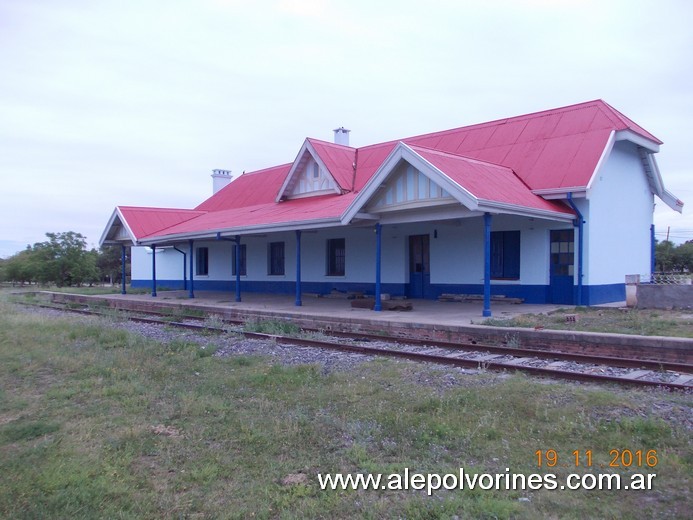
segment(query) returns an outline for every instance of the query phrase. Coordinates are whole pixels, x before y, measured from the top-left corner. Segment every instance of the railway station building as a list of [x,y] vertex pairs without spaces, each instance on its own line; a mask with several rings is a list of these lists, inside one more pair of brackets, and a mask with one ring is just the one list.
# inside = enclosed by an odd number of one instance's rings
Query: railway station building
[[663,142],[602,100],[356,148],[349,145],[349,130],[336,129],[334,142],[305,138],[293,162],[232,177],[229,171],[213,171],[214,194],[193,209],[118,206],[114,209],[101,238],[101,244],[132,246],[131,285],[135,287],[184,289],[193,297],[196,290],[231,291],[239,302],[244,292],[295,294],[298,306],[306,293],[357,292],[372,296],[379,311],[382,295],[434,299],[443,294],[482,295],[483,315],[491,315],[491,296],[517,297],[528,303],[590,305],[625,300],[625,275],[651,273],[654,262],[653,206],[660,201],[680,213],[684,204],[665,188],[654,156]]

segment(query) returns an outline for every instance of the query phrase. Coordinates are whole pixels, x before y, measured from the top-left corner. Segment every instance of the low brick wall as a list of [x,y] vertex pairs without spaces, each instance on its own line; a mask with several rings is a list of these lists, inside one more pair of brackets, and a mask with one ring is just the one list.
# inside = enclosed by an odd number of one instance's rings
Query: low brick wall
[[636,291],[637,308],[646,309],[693,309],[693,285],[671,285],[639,284]]

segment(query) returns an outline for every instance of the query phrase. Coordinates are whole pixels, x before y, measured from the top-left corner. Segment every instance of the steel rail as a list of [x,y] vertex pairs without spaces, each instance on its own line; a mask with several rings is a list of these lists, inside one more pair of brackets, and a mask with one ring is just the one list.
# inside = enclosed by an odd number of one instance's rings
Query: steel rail
[[[693,373],[693,365],[659,360],[584,354],[561,351],[513,347],[501,346],[475,342],[466,343],[427,339],[409,338],[397,336],[388,336],[357,332],[336,331],[307,327],[301,327],[301,332],[322,333],[329,336],[340,337],[357,341],[375,341],[396,343],[403,345],[442,348],[461,351],[482,351],[495,354],[519,357],[535,357],[541,359],[561,360],[589,364],[596,364],[627,368],[637,368],[655,370],[666,370]],[[133,310],[114,308],[118,311],[169,317],[188,320],[203,321],[204,317],[188,315],[172,315],[168,313],[154,310]],[[239,325],[245,325],[245,320],[225,317],[215,313],[226,322]]]
[[[332,342],[319,340],[245,331],[237,331],[237,333],[249,338],[276,341],[283,344],[324,349],[368,355],[403,358],[421,362],[429,362],[467,368],[483,368],[496,371],[517,371],[541,376],[587,382],[615,383],[625,385],[655,387],[671,390],[692,391],[692,385],[669,382],[653,381],[623,376],[607,375],[565,370],[558,368],[535,367],[516,363],[527,356],[518,355],[516,350],[506,347],[495,347],[503,350],[503,355],[509,355],[518,358],[513,362],[501,362],[490,359],[466,359],[453,356],[455,352],[464,350],[453,346],[451,355],[436,354],[406,350],[397,350]],[[127,316],[127,320],[158,325],[165,325],[192,330],[226,333],[227,329],[200,324],[188,323],[135,316]],[[105,316],[104,314],[93,310],[63,308],[45,305],[37,306],[89,315]],[[532,351],[528,357],[538,358],[537,354],[543,353],[552,358],[558,357],[543,351]],[[682,365],[687,370],[676,370],[689,373],[693,372],[691,365]],[[403,339],[377,336],[380,341],[387,341],[393,339]],[[475,345],[477,351],[489,350],[485,346]],[[428,342],[427,347],[442,350],[435,344]],[[656,364],[655,370],[661,369],[662,364]],[[599,359],[589,355],[584,358]]]

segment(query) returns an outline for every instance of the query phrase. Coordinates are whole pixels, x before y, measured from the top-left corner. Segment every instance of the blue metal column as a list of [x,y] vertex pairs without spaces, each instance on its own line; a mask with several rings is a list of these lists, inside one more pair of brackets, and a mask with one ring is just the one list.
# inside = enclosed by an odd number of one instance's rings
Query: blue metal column
[[382,311],[381,292],[381,243],[382,227],[380,223],[375,224],[376,240],[376,262],[375,285],[375,296],[374,311]]
[[578,285],[577,292],[578,290],[576,305],[581,307],[582,303],[583,281],[583,230],[584,218],[583,216],[573,201],[572,192],[568,192],[567,196],[567,200],[569,204],[576,213],[577,217],[573,224],[578,230]]
[[190,280],[189,289],[189,298],[195,298],[194,291],[193,263],[194,261],[194,240],[190,238],[189,243],[189,259],[190,257],[189,266],[189,276]]
[[295,231],[296,237],[296,293],[295,306],[302,306],[302,302],[301,298],[302,294],[301,287],[301,233],[300,229]]
[[650,228],[651,240],[651,265],[650,274],[654,273],[656,269],[656,245],[655,230],[655,226],[653,223]]
[[490,306],[491,292],[491,285],[490,281],[491,273],[491,230],[492,216],[488,212],[484,214],[484,295],[482,316],[489,317],[492,315]]
[[235,288],[235,302],[241,302],[240,272],[241,264],[241,235],[236,235],[235,240],[236,255],[235,262],[236,279]]
[[152,290],[151,297],[157,297],[156,286],[156,245],[152,243],[151,249],[152,247]]
[[121,294],[126,295],[126,246],[123,244],[121,247],[121,270],[122,268],[121,277],[122,287]]

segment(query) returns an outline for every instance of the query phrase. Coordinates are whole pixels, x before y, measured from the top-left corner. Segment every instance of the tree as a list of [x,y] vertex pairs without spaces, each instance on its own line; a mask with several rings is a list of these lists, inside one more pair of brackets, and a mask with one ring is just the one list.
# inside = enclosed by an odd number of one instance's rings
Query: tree
[[7,260],[7,264],[5,268],[5,276],[10,280],[21,283],[34,281],[43,284],[54,283],[59,286],[80,285],[84,283],[91,283],[98,280],[99,274],[96,264],[98,253],[87,251],[85,237],[81,234],[70,231],[59,233],[46,233],[47,241],[37,243]]
[[[100,271],[100,277],[102,281],[107,281],[111,283],[121,283],[122,273],[122,250],[120,246],[104,246],[99,251],[97,264]],[[126,248],[126,272],[129,271],[130,248]]]
[[[114,284],[120,281],[122,272],[120,247],[104,247],[99,250],[93,249],[87,250],[85,237],[81,234],[70,231],[58,233],[46,233],[47,240],[33,245],[7,259],[0,262],[0,280],[22,283],[32,282],[62,286],[80,285],[85,283],[92,284],[105,279]],[[126,269],[129,269],[129,247],[127,251]]]
[[4,280],[23,284],[29,282],[36,281],[37,277],[36,275],[38,262],[37,262],[33,251],[31,247],[27,245],[27,249],[16,254],[5,260],[3,264],[4,270],[3,276]]
[[672,260],[674,269],[683,272],[693,272],[693,241],[689,241],[678,246],[674,251]]
[[665,240],[656,244],[655,255],[655,270],[659,272],[670,272],[673,268],[673,256],[675,245],[670,241]]
[[656,244],[655,256],[656,270],[660,272],[693,272],[693,241],[689,241],[681,245],[677,246],[670,241],[664,241]]

